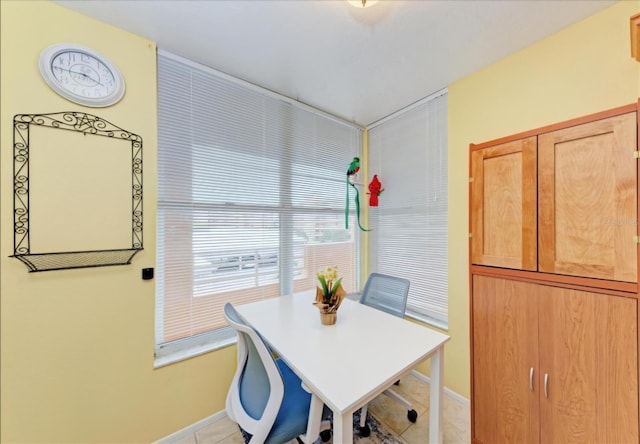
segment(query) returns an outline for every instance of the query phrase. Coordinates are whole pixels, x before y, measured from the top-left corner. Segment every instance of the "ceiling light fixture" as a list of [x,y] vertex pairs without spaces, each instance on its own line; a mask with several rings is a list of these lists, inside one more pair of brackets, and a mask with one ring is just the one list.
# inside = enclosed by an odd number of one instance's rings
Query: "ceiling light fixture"
[[355,7],[360,8],[366,8],[372,6],[378,2],[378,0],[347,0],[348,3]]

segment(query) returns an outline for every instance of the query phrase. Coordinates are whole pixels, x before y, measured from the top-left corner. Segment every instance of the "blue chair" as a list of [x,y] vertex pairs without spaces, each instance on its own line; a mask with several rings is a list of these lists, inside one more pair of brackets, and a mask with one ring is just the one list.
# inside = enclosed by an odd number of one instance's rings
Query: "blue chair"
[[[360,298],[359,302],[363,304],[402,318],[405,314],[407,300],[410,284],[409,280],[397,277],[376,273],[371,273],[366,283]],[[407,417],[412,422],[416,422],[417,418],[417,413],[413,408],[410,402],[389,388],[382,393],[403,404],[408,410]],[[370,432],[369,428],[366,424],[367,410],[366,404],[361,411],[359,428],[362,436],[369,436]]]
[[[257,332],[243,321],[231,304],[227,303],[224,307],[224,315],[228,323],[236,329],[238,337],[237,348],[237,368],[226,399],[226,414],[247,433],[251,435],[249,444],[282,444],[306,434],[311,398],[311,394],[303,389],[300,378],[280,359],[274,359],[271,352]],[[321,434],[322,440],[327,442],[331,433],[327,431]]]

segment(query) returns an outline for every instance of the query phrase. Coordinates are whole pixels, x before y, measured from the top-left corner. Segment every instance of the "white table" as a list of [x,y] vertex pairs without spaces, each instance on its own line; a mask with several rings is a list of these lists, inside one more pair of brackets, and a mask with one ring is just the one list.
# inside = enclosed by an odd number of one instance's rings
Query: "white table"
[[442,410],[444,355],[444,344],[451,338],[441,333],[350,300],[344,300],[339,310],[336,324],[331,326],[321,325],[319,311],[312,303],[316,290],[289,296],[284,296],[235,307],[241,317],[256,329],[260,334],[301,379],[312,394],[312,400],[307,437],[317,436],[323,402],[333,411],[333,442],[337,444],[353,443],[352,414],[366,404],[425,359],[431,357],[430,394],[430,422],[429,443],[442,443]]

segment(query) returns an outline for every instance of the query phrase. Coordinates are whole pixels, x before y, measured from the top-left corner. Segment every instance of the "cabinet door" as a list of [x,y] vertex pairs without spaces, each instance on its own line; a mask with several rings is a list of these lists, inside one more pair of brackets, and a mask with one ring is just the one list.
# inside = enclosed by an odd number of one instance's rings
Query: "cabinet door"
[[471,171],[472,175],[471,192],[471,259],[474,264],[529,270],[537,270],[536,195],[536,136],[524,139],[473,151],[471,155]]
[[535,379],[538,365],[537,350],[537,310],[536,285],[477,275],[473,277],[473,375],[474,439],[486,444],[515,443],[539,443],[538,387]]
[[633,156],[637,146],[636,137],[636,113],[630,113],[564,129],[540,135],[538,139],[539,233],[539,271],[562,274],[631,282],[637,282],[637,245],[634,241],[637,225],[636,169],[637,163]]
[[[539,340],[540,378],[539,382],[541,389],[540,405],[541,443],[638,443],[638,387],[637,300],[633,299],[574,290],[542,286],[539,295]],[[548,375],[546,395],[544,388],[544,375]]]

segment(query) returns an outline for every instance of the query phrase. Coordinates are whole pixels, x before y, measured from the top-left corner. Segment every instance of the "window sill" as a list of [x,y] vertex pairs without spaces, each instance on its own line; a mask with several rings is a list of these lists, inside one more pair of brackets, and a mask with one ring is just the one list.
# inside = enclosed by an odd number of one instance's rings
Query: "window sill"
[[154,369],[156,369],[199,356],[228,346],[236,343],[237,339],[235,335],[233,337],[202,344],[194,345],[189,347],[183,348],[158,356],[154,360]]
[[425,324],[429,327],[437,329],[445,333],[448,332],[448,324],[430,317],[418,313],[406,311],[405,317],[419,322]]

